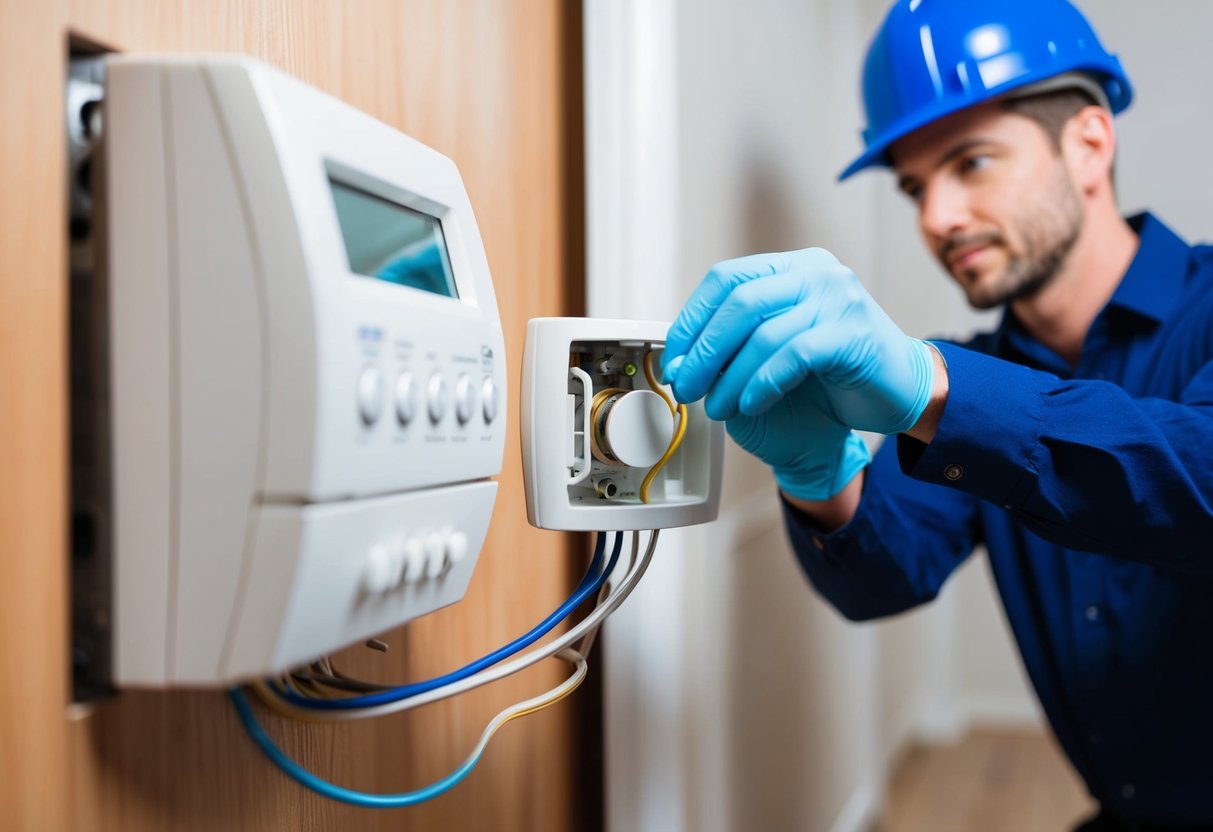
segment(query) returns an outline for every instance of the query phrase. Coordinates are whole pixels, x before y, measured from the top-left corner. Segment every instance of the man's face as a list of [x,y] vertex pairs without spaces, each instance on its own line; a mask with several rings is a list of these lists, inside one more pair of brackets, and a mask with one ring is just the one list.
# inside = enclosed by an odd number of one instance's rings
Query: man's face
[[893,144],[891,152],[900,188],[918,207],[920,228],[928,247],[964,291],[971,305],[982,310],[1033,296],[1055,276],[1078,237],[1083,221],[1083,206],[1062,157],[1041,126],[1026,117],[1008,112],[995,103],[964,111],[927,126]]

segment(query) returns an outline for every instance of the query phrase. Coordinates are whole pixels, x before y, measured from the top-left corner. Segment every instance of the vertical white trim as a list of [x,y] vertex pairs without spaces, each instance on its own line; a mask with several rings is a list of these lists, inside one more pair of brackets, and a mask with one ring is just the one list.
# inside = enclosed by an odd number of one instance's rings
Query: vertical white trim
[[885,786],[883,777],[868,777],[858,786],[844,805],[838,816],[830,827],[830,832],[867,832],[880,819],[884,803],[884,790]]
[[655,318],[655,306],[672,315],[680,299],[677,275],[680,251],[678,114],[676,0],[588,0],[584,3],[588,315],[594,317]]
[[[650,319],[673,316],[679,303],[680,227],[676,0],[584,0],[585,109],[586,127],[587,304],[589,316]],[[675,531],[663,533],[659,554],[641,586],[611,620],[603,642],[607,823],[610,830],[690,829],[695,812],[688,804],[692,767],[684,664],[687,622],[683,573],[687,537]]]
[[948,587],[934,600],[929,626],[929,647],[926,658],[928,665],[923,676],[922,710],[919,718],[918,737],[928,743],[949,744],[958,741],[969,726],[960,706],[960,680],[958,630],[962,626],[957,594]]

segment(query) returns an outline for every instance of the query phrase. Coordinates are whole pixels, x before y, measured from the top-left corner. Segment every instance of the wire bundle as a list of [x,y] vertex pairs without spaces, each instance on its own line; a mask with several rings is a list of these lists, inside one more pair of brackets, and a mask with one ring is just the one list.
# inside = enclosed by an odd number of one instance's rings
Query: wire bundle
[[[599,625],[631,594],[650,564],[659,532],[652,531],[643,555],[639,555],[640,532],[633,532],[630,560],[620,580],[614,580],[625,532],[616,532],[610,559],[602,565],[607,532],[598,532],[591,566],[568,600],[527,633],[499,649],[459,669],[430,680],[397,686],[386,686],[355,679],[338,672],[327,658],[318,661],[306,672],[287,674],[277,679],[251,684],[250,689],[271,709],[287,717],[312,722],[369,718],[407,710],[457,695],[521,671],[551,656],[571,664],[573,671],[563,683],[545,693],[505,709],[492,720],[465,761],[444,778],[424,788],[399,794],[369,794],[340,787],[311,774],[280,750],[258,722],[242,689],[234,688],[228,692],[248,735],[283,772],[304,786],[324,796],[358,806],[382,808],[409,806],[434,798],[461,782],[478,762],[493,735],[508,722],[543,709],[567,697],[582,683],[588,672],[587,660]],[[596,592],[597,604],[586,617],[560,637],[517,657],[518,653],[542,638]]]

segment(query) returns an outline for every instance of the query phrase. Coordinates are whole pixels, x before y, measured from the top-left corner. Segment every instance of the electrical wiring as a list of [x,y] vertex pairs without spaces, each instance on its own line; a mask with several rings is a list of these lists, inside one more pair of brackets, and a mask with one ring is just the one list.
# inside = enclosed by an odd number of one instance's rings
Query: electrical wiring
[[372,683],[317,671],[308,671],[292,674],[297,679],[308,680],[320,686],[345,693],[373,693],[388,689],[392,686]]
[[[378,690],[389,690],[393,686],[374,683],[347,676],[332,665],[332,661],[329,656],[325,656],[311,666],[314,668],[306,673],[292,673],[293,678],[306,680],[349,693],[373,693]],[[597,628],[587,633],[577,645],[576,652],[588,658],[598,632]],[[612,586],[609,577],[598,590],[598,597],[593,604],[602,604],[604,599],[609,596]],[[632,560],[636,559],[636,553],[632,552]]]
[[264,685],[281,698],[297,706],[322,710],[350,710],[373,707],[419,695],[455,683],[495,664],[529,646],[548,633],[600,588],[614,568],[622,546],[623,533],[617,533],[610,559],[604,568],[598,570],[607,532],[599,532],[591,565],[581,583],[571,596],[555,611],[528,632],[501,648],[456,670],[432,679],[356,696],[322,699],[311,698],[287,687],[281,688],[273,684]]
[[348,693],[370,693],[390,689],[393,685],[363,681],[348,676],[335,668],[330,656],[324,656],[313,663],[310,670],[306,672],[298,671],[291,675],[297,678],[307,678],[325,687]]
[[652,390],[658,394],[665,402],[673,414],[676,409],[676,404],[672,398],[658,381],[652,366],[658,351],[656,350],[651,350],[645,354],[642,364],[645,377]]
[[319,724],[331,721],[324,711],[304,709],[296,709],[288,704],[286,700],[282,699],[275,688],[264,682],[254,681],[246,686],[248,690],[268,708],[280,716],[297,721],[312,724]]
[[556,656],[573,665],[575,670],[566,681],[546,693],[512,706],[500,712],[487,726],[473,750],[460,766],[445,777],[427,787],[409,792],[393,794],[371,794],[348,789],[326,781],[303,768],[276,745],[257,720],[247,699],[239,688],[232,688],[229,693],[241,722],[251,738],[280,770],[302,785],[324,796],[353,805],[370,808],[393,808],[411,806],[437,797],[461,782],[478,762],[492,737],[508,722],[535,713],[564,699],[580,686],[589,671],[585,656],[573,649],[565,647]]
[[[370,683],[347,676],[334,668],[329,657],[322,657],[313,663],[311,673],[293,673],[281,687],[288,685],[295,687],[300,679],[306,679],[345,692],[363,692],[390,689],[390,686]],[[311,723],[330,721],[331,717],[305,710],[292,710],[277,694],[276,689],[264,683],[257,682],[250,685],[250,689],[266,706],[287,717]],[[601,603],[613,585],[612,580],[615,572],[619,571],[620,565],[609,565],[604,571],[607,578],[601,582],[597,603]],[[576,649],[585,656],[593,640],[595,631],[591,631]],[[634,563],[637,555],[634,538],[629,568]],[[590,574],[595,573],[591,565]]]
[[[617,533],[611,560],[596,578],[598,593],[597,604],[588,616],[559,638],[516,659],[414,697],[356,711],[318,711],[301,708],[286,700],[284,693],[267,684],[259,683],[252,688],[272,709],[289,717],[311,721],[376,716],[405,710],[470,690],[520,671],[552,655],[576,666],[567,681],[545,693],[501,711],[487,726],[473,750],[460,766],[442,779],[422,789],[398,794],[372,794],[355,791],[330,783],[304,769],[277,746],[257,720],[246,696],[238,687],[228,691],[238,715],[249,736],[279,769],[303,786],[332,799],[354,805],[371,808],[390,808],[411,806],[438,797],[465,779],[484,753],[490,740],[506,723],[555,704],[571,694],[584,680],[588,672],[587,657],[602,621],[628,597],[650,566],[659,533],[653,530],[643,556],[639,556],[640,532],[633,532],[629,562],[621,580],[615,581],[623,532]],[[338,673],[326,656],[313,664],[312,672],[333,680],[365,684]],[[284,690],[298,683],[287,676]],[[606,535],[600,532],[600,543]]]
[[645,377],[650,386],[666,403],[677,420],[675,432],[664,454],[649,471],[643,480],[639,492],[641,502],[647,504],[649,500],[649,490],[655,478],[677,451],[683,441],[687,429],[688,413],[685,404],[676,404],[656,379],[652,366],[656,350],[650,350],[645,356],[642,363]]
[[[600,628],[596,627],[589,630],[576,647],[576,651],[588,659],[590,653]],[[598,597],[596,601],[596,607],[601,605],[610,594],[613,589],[613,586],[609,581],[600,588]],[[635,563],[636,555],[635,546],[633,546],[632,563]]]
[[[547,658],[572,645],[595,629],[630,595],[650,565],[658,536],[658,531],[654,529],[642,557],[634,558],[627,573],[613,592],[584,619],[557,639],[505,663],[500,664],[439,688],[410,697],[375,706],[352,709],[333,710],[329,707],[334,700],[307,702],[303,707],[269,685],[264,686],[264,692],[275,699],[273,707],[279,712],[292,717],[312,721],[318,719],[341,720],[377,717],[418,707],[446,698],[455,696],[521,671]],[[637,553],[641,533],[633,532],[633,555]]]

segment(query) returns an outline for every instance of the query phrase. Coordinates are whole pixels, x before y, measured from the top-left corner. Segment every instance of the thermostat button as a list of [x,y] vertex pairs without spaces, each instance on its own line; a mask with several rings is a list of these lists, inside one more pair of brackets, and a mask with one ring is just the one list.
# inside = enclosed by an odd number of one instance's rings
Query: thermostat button
[[497,388],[492,378],[490,377],[484,379],[481,392],[482,396],[483,415],[486,423],[492,423],[497,416],[498,404]]
[[460,531],[452,531],[450,536],[446,542],[446,557],[450,558],[451,564],[457,564],[467,557],[467,535]]
[[408,373],[401,373],[396,380],[395,389],[395,405],[398,422],[403,426],[409,424],[415,416],[416,404],[416,395],[412,375]]
[[361,417],[364,423],[368,426],[372,425],[378,418],[382,408],[383,390],[382,377],[378,367],[369,366],[364,368],[359,378],[358,387],[358,404]]
[[446,541],[442,535],[435,532],[427,536],[425,543],[426,565],[426,576],[430,579],[437,579],[446,569]]
[[377,544],[370,549],[364,568],[363,577],[363,585],[366,591],[371,594],[379,594],[392,588],[392,559],[388,548],[382,544]]
[[471,379],[466,375],[461,375],[456,383],[455,394],[455,403],[456,417],[461,424],[465,424],[471,419],[473,408],[473,393]]
[[436,424],[442,420],[446,412],[447,386],[445,379],[441,373],[435,373],[430,377],[427,387],[427,402],[429,415],[432,422]]
[[395,537],[388,545],[389,581],[390,588],[394,589],[402,583],[405,563],[404,542],[403,537]]
[[468,552],[468,539],[466,533],[459,531],[453,531],[447,542],[447,554],[451,564],[457,564],[464,560]]
[[426,560],[426,553],[422,543],[418,538],[412,537],[405,542],[403,547],[404,557],[404,582],[413,583],[421,579],[425,572]]

